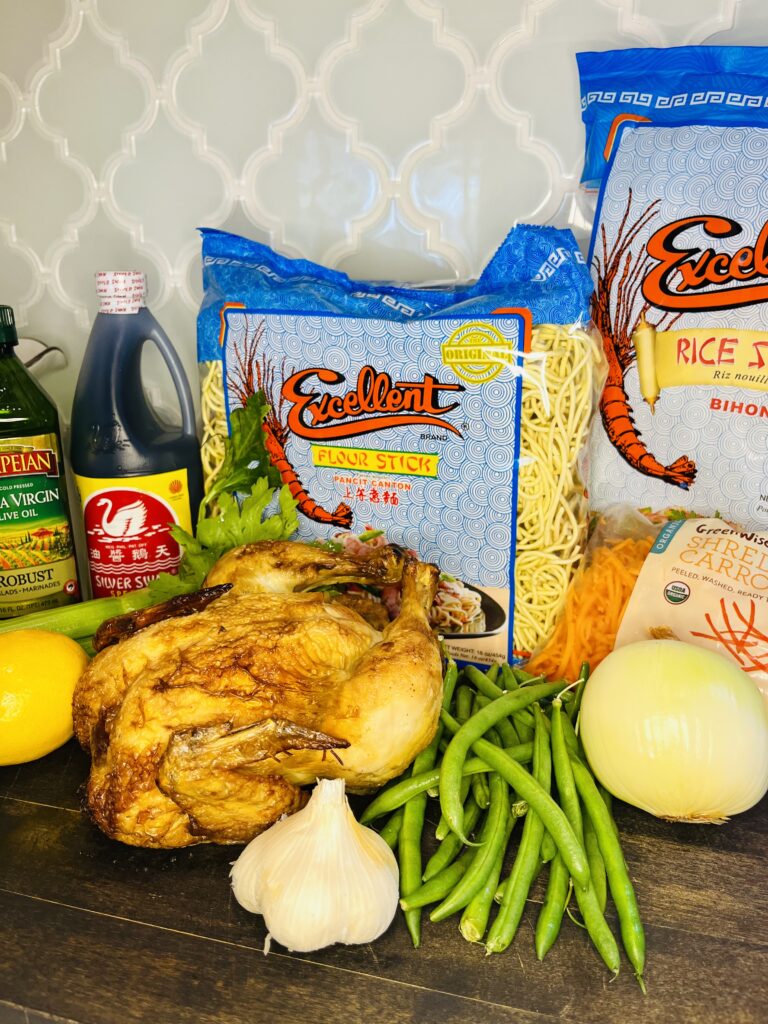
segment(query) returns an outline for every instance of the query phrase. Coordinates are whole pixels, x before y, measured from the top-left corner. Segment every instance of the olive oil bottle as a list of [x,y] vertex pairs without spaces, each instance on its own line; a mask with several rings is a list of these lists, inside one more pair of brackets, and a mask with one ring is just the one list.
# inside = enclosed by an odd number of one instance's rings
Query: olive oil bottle
[[56,407],[14,352],[18,340],[12,307],[0,304],[0,618],[6,618],[63,605],[78,600],[80,595],[76,561],[65,479],[59,423]]

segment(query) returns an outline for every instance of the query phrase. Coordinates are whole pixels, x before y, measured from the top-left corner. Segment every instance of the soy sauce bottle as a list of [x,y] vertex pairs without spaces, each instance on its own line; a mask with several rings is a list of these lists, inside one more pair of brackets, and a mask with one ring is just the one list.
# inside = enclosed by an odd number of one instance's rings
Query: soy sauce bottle
[[[113,596],[144,587],[161,572],[176,573],[182,552],[170,530],[175,524],[192,533],[203,492],[201,461],[189,383],[174,347],[145,304],[145,279],[142,272],[101,272],[96,275],[100,308],[92,328],[74,396],[71,433],[71,461],[82,505],[92,596]],[[181,428],[166,425],[147,400],[142,380],[141,359],[143,348],[148,341],[158,348],[170,372],[181,413]]]
[[0,618],[6,618],[66,605],[79,599],[80,593],[64,469],[58,412],[53,402],[31,375],[14,351],[18,341],[13,311],[10,306],[0,304]]

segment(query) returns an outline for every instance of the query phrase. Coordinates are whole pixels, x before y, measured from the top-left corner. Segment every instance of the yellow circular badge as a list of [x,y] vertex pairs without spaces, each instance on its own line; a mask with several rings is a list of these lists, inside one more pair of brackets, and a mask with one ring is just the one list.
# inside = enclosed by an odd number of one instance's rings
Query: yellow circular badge
[[443,364],[451,369],[457,376],[471,384],[479,385],[486,384],[494,380],[505,366],[513,365],[517,354],[516,344],[505,337],[493,325],[486,322],[469,322],[456,329],[441,345],[441,355]]

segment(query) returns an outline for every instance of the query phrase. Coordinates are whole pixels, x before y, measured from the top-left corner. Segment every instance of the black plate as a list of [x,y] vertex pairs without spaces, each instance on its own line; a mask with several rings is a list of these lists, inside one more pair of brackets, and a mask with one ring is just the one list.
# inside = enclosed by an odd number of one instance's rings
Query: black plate
[[470,632],[440,633],[447,639],[451,638],[462,639],[475,639],[494,635],[501,631],[507,620],[507,615],[505,611],[495,600],[482,590],[464,582],[465,587],[480,595],[482,611],[485,617],[486,629],[481,632]]

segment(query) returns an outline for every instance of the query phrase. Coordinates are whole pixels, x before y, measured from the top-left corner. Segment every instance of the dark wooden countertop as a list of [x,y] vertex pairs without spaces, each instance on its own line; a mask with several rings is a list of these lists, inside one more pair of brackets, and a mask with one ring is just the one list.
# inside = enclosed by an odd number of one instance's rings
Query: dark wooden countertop
[[[275,946],[265,958],[262,918],[247,914],[233,901],[228,884],[229,865],[239,849],[204,846],[173,852],[136,850],[105,839],[79,812],[79,790],[87,772],[87,760],[73,742],[47,758],[27,766],[0,769],[0,1024],[36,1024],[44,1020],[98,1024],[154,1024],[288,1022],[397,1024],[408,1021],[472,1024],[542,1024],[557,1020],[585,1024],[668,1022],[675,1024],[760,1024],[768,1020],[768,925],[766,885],[768,862],[768,801],[720,828],[668,825],[619,804],[616,815],[646,925],[648,945],[647,997],[642,996],[625,961],[620,977],[612,983],[581,930],[568,921],[544,964],[536,960],[531,939],[535,908],[530,903],[514,945],[504,954],[491,957],[462,939],[453,920],[425,927],[423,947],[413,950],[400,917],[376,944],[292,955]],[[532,892],[532,903],[541,898],[541,887]]]

